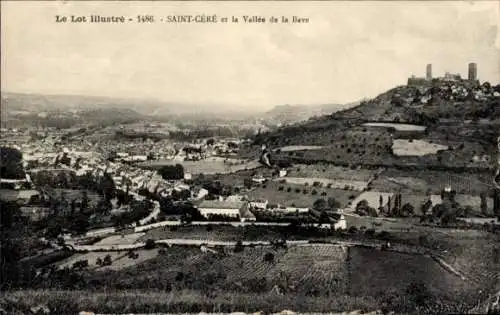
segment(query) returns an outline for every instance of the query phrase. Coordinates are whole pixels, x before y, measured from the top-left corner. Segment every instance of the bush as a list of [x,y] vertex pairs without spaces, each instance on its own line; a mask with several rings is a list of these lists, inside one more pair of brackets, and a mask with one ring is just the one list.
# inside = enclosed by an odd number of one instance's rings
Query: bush
[[50,311],[50,314],[76,314],[81,310],[76,302],[70,299],[58,297],[56,299],[52,299],[48,302],[47,306]]
[[279,191],[283,191],[284,189],[283,185],[282,187],[281,185],[278,189]]
[[244,251],[244,247],[241,241],[237,241],[237,242],[234,248],[234,252],[237,253],[242,252]]
[[381,231],[378,235],[378,239],[379,238],[382,240],[388,241],[389,240],[393,237],[392,236],[389,232],[385,231]]
[[316,190],[312,190],[311,194],[313,195],[317,195],[318,192]]
[[108,266],[112,265],[112,260],[110,255],[108,253],[108,256],[107,254],[103,260],[102,266]]
[[80,260],[76,262],[73,265],[73,269],[83,269],[87,267],[88,267],[89,263],[88,265],[88,260]]
[[371,228],[372,229],[367,229],[365,232],[365,236],[372,237],[375,235],[375,229]]
[[274,262],[274,254],[269,252],[265,254],[263,259],[265,262],[269,262],[270,263]]
[[289,192],[291,192],[291,187],[288,187],[286,191]]
[[147,239],[146,243],[145,244],[145,249],[151,249],[155,248],[155,244],[156,245],[154,240],[150,239]]

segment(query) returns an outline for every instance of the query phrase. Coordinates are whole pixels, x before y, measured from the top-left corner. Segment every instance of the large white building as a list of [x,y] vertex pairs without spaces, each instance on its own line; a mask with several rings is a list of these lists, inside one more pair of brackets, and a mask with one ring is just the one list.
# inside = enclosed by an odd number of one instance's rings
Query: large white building
[[197,207],[202,215],[208,218],[212,215],[221,215],[233,217],[238,218],[240,217],[240,212],[244,212],[248,206],[247,202],[241,201],[231,201],[209,200],[205,200]]

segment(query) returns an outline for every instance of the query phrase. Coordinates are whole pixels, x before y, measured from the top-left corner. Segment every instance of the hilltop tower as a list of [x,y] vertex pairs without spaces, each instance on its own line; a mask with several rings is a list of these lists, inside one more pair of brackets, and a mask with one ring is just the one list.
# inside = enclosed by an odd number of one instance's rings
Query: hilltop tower
[[468,80],[472,81],[476,81],[477,79],[477,64],[475,63],[469,63],[468,68]]
[[432,79],[432,64],[427,64],[426,69],[426,80],[431,81]]

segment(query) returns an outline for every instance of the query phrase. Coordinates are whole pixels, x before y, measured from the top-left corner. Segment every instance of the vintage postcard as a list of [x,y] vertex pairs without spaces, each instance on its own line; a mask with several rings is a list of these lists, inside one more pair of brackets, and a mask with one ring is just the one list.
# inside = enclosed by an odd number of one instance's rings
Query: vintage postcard
[[0,315],[43,314],[352,314],[500,314],[500,1],[1,1],[0,264]]

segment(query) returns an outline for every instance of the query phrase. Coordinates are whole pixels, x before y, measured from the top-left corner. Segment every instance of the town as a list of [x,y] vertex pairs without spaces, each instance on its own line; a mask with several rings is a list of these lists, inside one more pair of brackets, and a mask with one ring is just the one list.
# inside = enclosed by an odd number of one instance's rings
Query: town
[[303,314],[370,315],[500,314],[500,71],[498,65],[498,1],[424,3],[330,2],[203,3],[159,2],[54,2],[46,5],[2,0],[0,136],[0,315],[186,314],[191,315],[299,315]]

